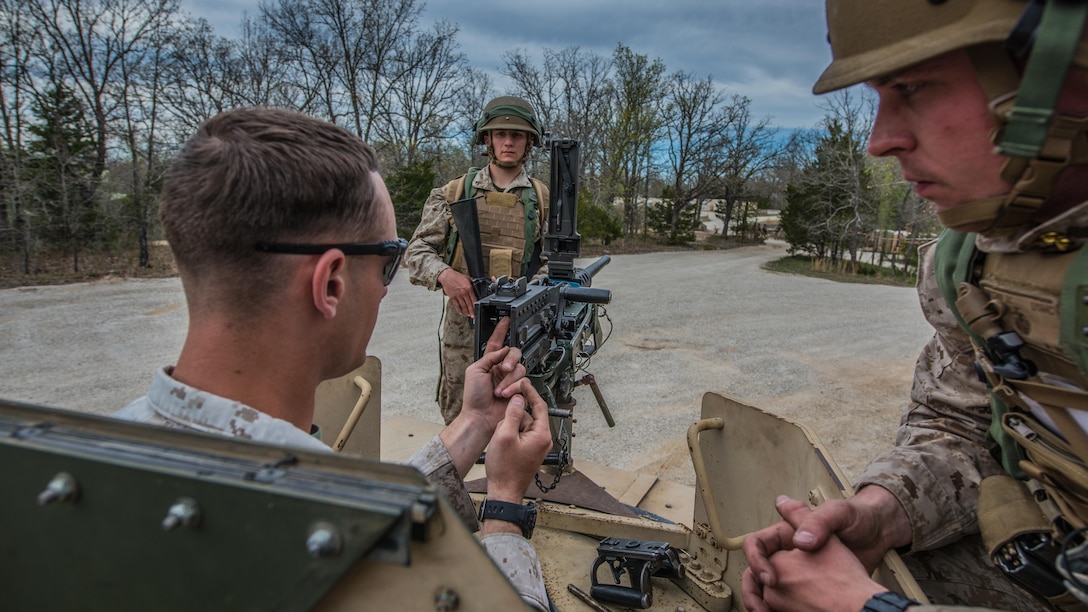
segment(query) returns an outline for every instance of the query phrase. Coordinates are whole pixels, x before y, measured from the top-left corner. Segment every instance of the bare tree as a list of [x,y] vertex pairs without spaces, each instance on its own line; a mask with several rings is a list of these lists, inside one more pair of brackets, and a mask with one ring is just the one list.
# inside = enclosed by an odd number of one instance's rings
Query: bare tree
[[[776,131],[770,127],[770,117],[765,117],[753,123],[750,112],[750,100],[743,96],[734,95],[720,118],[725,130],[720,155],[724,162],[721,172],[720,193],[725,209],[722,217],[724,222],[722,235],[727,237],[730,224],[739,203],[746,202],[754,197],[750,187],[754,178],[772,167],[780,151],[775,142]],[[746,214],[749,207],[745,206],[741,209]]]
[[32,49],[38,44],[36,30],[30,23],[23,9],[24,0],[0,0],[0,90],[0,118],[3,128],[3,149],[0,153],[0,195],[3,201],[0,211],[0,229],[3,233],[3,244],[21,254],[23,274],[29,274],[31,255],[35,241],[34,213],[31,209],[32,201],[28,194],[27,161],[24,141],[28,119],[30,67]]
[[386,160],[396,166],[416,163],[425,149],[429,157],[434,154],[439,144],[451,137],[451,126],[464,122],[466,111],[460,98],[468,80],[476,76],[476,72],[468,72],[466,57],[457,51],[456,36],[457,28],[448,22],[439,22],[430,32],[421,32],[408,42],[394,60],[399,65],[392,71],[399,76],[390,82],[388,100],[373,131],[378,140],[393,151],[393,160]]
[[25,5],[44,38],[46,45],[42,52],[53,57],[46,61],[57,65],[62,71],[58,76],[69,80],[92,117],[96,139],[95,175],[101,177],[107,162],[111,122],[121,102],[110,93],[119,77],[122,60],[131,54],[140,54],[144,45],[178,10],[178,0],[39,0]]
[[665,109],[665,132],[668,143],[667,155],[671,180],[669,192],[670,198],[665,205],[667,212],[664,230],[668,240],[672,242],[688,237],[690,229],[682,226],[681,219],[693,217],[689,211],[711,196],[716,186],[725,161],[719,156],[727,144],[723,142],[728,126],[721,118],[724,95],[714,84],[711,76],[699,81],[687,72],[676,72],[668,80],[668,99]]
[[130,182],[127,186],[126,212],[136,233],[139,255],[139,267],[150,267],[150,236],[156,199],[155,187],[164,167],[162,160],[165,144],[160,133],[164,117],[163,106],[163,92],[167,79],[170,58],[178,56],[168,51],[178,31],[163,21],[147,39],[148,44],[138,53],[131,53],[122,57],[120,63],[121,79],[117,86],[121,120],[120,139],[123,143],[129,167]]
[[661,109],[664,93],[661,84],[666,65],[659,59],[650,61],[647,56],[636,54],[622,44],[615,49],[613,63],[615,72],[611,91],[612,111],[602,144],[602,179],[606,197],[620,197],[624,203],[624,225],[626,233],[633,234],[645,228],[638,204],[641,187],[646,187],[651,169],[652,147],[659,137],[662,124]]
[[[423,5],[414,0],[371,0],[367,2],[348,0],[280,0],[276,3],[261,3],[261,17],[280,37],[299,81],[298,86],[312,94],[316,108],[320,107],[326,119],[347,125],[365,140],[371,141],[391,101],[392,89],[410,76],[421,56],[413,46]],[[436,39],[457,31],[446,25],[446,29],[436,28]],[[439,49],[446,42],[437,41]]]

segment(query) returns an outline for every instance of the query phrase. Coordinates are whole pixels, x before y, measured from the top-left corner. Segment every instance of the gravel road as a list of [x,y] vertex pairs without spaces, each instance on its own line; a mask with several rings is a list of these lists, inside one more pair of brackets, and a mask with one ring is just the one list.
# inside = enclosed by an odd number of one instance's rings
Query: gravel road
[[[913,289],[845,283],[767,272],[760,265],[785,254],[779,245],[726,250],[619,255],[594,278],[594,286],[613,290],[613,302],[606,307],[615,329],[590,366],[616,419],[616,428],[608,429],[588,389],[578,388],[579,408],[573,455],[623,469],[650,470],[667,479],[693,485],[694,479],[684,437],[688,425],[699,416],[701,394],[714,389],[800,422],[815,432],[850,478],[856,477],[870,457],[891,444],[899,413],[906,404],[915,357],[931,332],[921,315]],[[175,279],[113,280],[65,286],[0,290],[0,394],[2,398],[107,414],[145,392],[153,368],[174,361],[183,341],[188,319],[179,281]],[[438,369],[437,334],[442,295],[409,284],[405,273],[391,284],[368,352],[383,360],[383,416],[406,415],[441,423],[433,398]]]

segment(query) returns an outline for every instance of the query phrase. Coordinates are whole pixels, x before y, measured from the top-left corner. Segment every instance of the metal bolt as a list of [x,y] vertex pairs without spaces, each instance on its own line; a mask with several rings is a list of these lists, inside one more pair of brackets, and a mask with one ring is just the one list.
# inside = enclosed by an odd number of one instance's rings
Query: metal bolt
[[327,523],[322,522],[315,525],[311,530],[306,542],[307,553],[314,558],[326,558],[338,555],[341,551],[341,539],[339,534],[335,527]]
[[194,527],[198,526],[201,520],[201,515],[199,507],[196,501],[192,498],[184,497],[178,499],[168,510],[167,514],[161,524],[162,529],[166,531],[171,531],[180,527]]
[[432,514],[437,503],[435,495],[427,493],[424,493],[411,505],[409,514],[411,521],[415,524],[422,524],[426,522]]
[[442,587],[435,594],[435,608],[436,612],[451,612],[459,608],[459,597],[455,591],[447,587]]
[[37,497],[37,501],[38,505],[43,506],[57,502],[73,502],[77,499],[79,492],[79,487],[77,482],[73,476],[65,472],[61,472],[56,474],[41,493]]

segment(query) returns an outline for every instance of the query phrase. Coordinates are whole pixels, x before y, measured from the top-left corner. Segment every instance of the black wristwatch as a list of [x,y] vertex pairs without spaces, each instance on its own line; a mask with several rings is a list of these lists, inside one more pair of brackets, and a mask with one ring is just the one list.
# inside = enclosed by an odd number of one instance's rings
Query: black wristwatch
[[536,523],[537,513],[536,505],[531,501],[524,505],[514,503],[484,499],[481,505],[478,518],[481,522],[487,519],[495,519],[513,523],[521,528],[523,537],[527,539],[531,538]]
[[908,607],[912,606],[921,605],[920,602],[913,600],[891,591],[874,594],[864,605],[861,612],[904,612]]

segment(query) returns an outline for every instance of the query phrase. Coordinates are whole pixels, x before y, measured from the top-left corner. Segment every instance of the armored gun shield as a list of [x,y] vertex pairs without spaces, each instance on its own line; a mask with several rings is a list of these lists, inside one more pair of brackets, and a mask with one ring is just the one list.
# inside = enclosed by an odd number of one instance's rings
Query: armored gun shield
[[35,610],[356,610],[373,606],[394,610],[438,609],[454,600],[458,610],[504,610],[522,607],[521,599],[443,498],[414,468],[340,455],[302,451],[21,404],[0,400],[0,458],[7,468],[0,474],[0,514],[6,524],[0,535],[4,610]]

